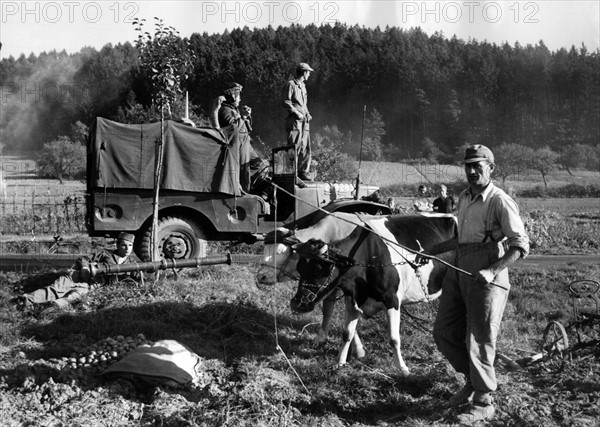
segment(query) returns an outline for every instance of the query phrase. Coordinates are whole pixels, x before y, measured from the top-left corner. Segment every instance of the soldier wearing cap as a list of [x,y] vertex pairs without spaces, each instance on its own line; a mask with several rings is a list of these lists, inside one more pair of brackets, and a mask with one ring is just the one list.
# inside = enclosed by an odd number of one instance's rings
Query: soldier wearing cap
[[251,141],[249,133],[252,129],[251,108],[247,106],[239,107],[241,100],[241,93],[243,86],[238,83],[232,82],[226,86],[222,95],[217,98],[213,110],[211,121],[214,127],[221,128],[230,136],[237,131],[237,138],[234,137],[232,149],[239,158],[240,170],[240,185],[243,191],[249,192],[251,183],[251,169],[250,165],[253,150],[251,146]]
[[470,404],[459,417],[459,422],[468,424],[493,417],[495,410],[492,394],[498,386],[494,366],[497,336],[510,288],[507,267],[528,254],[529,242],[516,202],[492,183],[491,175],[495,168],[493,152],[484,145],[473,145],[466,149],[464,163],[465,172],[469,187],[460,194],[458,202],[458,237],[430,248],[425,252],[433,255],[451,250],[457,250],[457,267],[470,272],[472,276],[450,269],[444,278],[439,308],[434,327],[434,339],[438,348],[455,370],[465,375],[466,383],[462,389],[450,398],[450,405],[459,407]]
[[309,172],[311,160],[310,129],[309,123],[312,118],[307,107],[307,94],[305,83],[313,70],[307,63],[299,63],[296,68],[295,77],[287,82],[283,89],[283,106],[287,113],[285,124],[288,145],[295,145],[297,154],[297,169],[298,177],[302,180],[310,180],[309,176]]
[[114,283],[129,277],[135,280],[143,280],[142,272],[126,273],[91,278],[86,273],[86,268],[81,268],[92,263],[108,265],[117,265],[141,261],[132,253],[135,236],[130,233],[123,232],[118,235],[115,250],[103,250],[91,257],[84,257],[79,259],[69,273],[61,276],[50,285],[22,295],[15,302],[28,306],[44,303],[51,303],[61,308],[67,307],[73,302],[79,300],[91,290],[103,284]]

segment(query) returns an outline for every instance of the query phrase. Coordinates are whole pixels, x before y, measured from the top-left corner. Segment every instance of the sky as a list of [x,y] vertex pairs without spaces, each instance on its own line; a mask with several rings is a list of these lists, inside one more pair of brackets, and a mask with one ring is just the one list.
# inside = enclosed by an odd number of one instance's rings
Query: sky
[[133,17],[146,19],[146,31],[154,30],[154,17],[160,17],[165,25],[174,27],[184,38],[194,33],[217,33],[245,26],[249,28],[297,24],[333,24],[337,22],[371,28],[393,26],[408,30],[417,26],[430,35],[437,31],[449,38],[455,35],[464,40],[472,39],[500,44],[536,44],[541,40],[552,51],[573,46],[580,48],[584,43],[589,52],[600,49],[600,2],[555,0],[537,1],[403,1],[319,1],[313,0],[279,1],[77,1],[8,1],[0,0],[0,58],[56,50],[74,53],[87,46],[100,49],[108,43],[134,42],[137,36],[132,23]]

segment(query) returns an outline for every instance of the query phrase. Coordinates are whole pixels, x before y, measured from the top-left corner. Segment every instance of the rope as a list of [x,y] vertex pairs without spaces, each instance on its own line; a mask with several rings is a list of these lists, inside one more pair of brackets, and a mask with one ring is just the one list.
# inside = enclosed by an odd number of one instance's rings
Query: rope
[[[335,217],[338,219],[349,223],[350,224],[363,228],[363,229],[375,234],[380,238],[385,241],[415,255],[419,255],[424,258],[435,260],[459,272],[467,275],[473,277],[473,274],[465,270],[459,268],[433,255],[426,254],[422,252],[409,248],[399,243],[380,235],[380,234],[362,224],[358,224],[340,217]],[[280,190],[292,197],[328,215],[332,215],[332,212],[328,211],[299,198],[278,185],[271,182],[270,184],[274,187],[275,191]],[[399,255],[415,268],[414,263],[405,258],[401,253],[396,250]]]
[[[282,348],[279,343],[278,336],[278,332],[277,315],[275,307],[275,300],[274,293],[271,293],[272,310],[273,322],[275,341],[275,346],[276,350],[280,352],[288,365],[300,383],[307,394],[312,398],[312,395],[306,386],[299,374],[294,367]],[[278,214],[277,209],[278,205],[279,204],[275,203],[275,210],[274,214],[276,219]],[[273,267],[276,272],[276,259],[274,256],[273,261]],[[277,188],[275,188],[273,196],[276,201],[276,194]]]
[[429,329],[422,325],[423,324],[431,324],[432,320],[431,319],[427,319],[416,316],[409,312],[405,307],[406,306],[401,306],[401,311],[407,316],[413,320],[415,325],[423,332],[430,333],[432,332],[432,329]]

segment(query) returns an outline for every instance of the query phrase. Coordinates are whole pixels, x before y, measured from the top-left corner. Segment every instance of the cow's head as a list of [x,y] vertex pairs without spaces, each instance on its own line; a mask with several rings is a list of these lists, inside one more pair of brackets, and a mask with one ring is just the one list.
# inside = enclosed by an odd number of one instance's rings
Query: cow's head
[[293,280],[298,280],[296,269],[298,257],[292,250],[291,246],[300,242],[305,242],[312,238],[318,238],[325,242],[339,241],[349,235],[360,221],[356,215],[348,213],[334,213],[326,216],[307,227],[293,231],[283,227],[267,234],[265,238],[264,255],[256,275],[257,284],[268,285]]
[[297,268],[300,278],[298,289],[290,304],[291,308],[294,313],[304,313],[312,311],[316,305],[331,293],[338,285],[338,281],[340,274],[354,265],[354,261],[346,256],[342,255],[331,249],[323,241],[316,239],[312,239],[305,243],[299,243],[293,246],[293,251],[298,254]]
[[263,257],[260,263],[258,271],[256,275],[256,280],[259,284],[266,285],[273,285],[278,282],[282,282],[294,280],[298,280],[296,273],[296,266],[298,257],[292,250],[292,245],[299,242],[294,236],[293,231],[282,227],[268,234],[265,238]]

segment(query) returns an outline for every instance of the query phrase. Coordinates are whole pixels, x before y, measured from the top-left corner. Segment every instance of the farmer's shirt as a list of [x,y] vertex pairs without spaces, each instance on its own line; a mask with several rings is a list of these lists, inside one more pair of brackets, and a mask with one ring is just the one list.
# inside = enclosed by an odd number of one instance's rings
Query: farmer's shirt
[[486,228],[491,231],[491,237],[494,242],[506,241],[506,246],[518,248],[523,258],[529,253],[529,239],[525,231],[524,225],[519,214],[519,210],[515,201],[503,191],[490,182],[483,192],[477,195],[474,199],[470,187],[462,192],[459,197],[457,214],[458,220],[458,238],[459,244],[472,243],[480,243],[486,241]]

